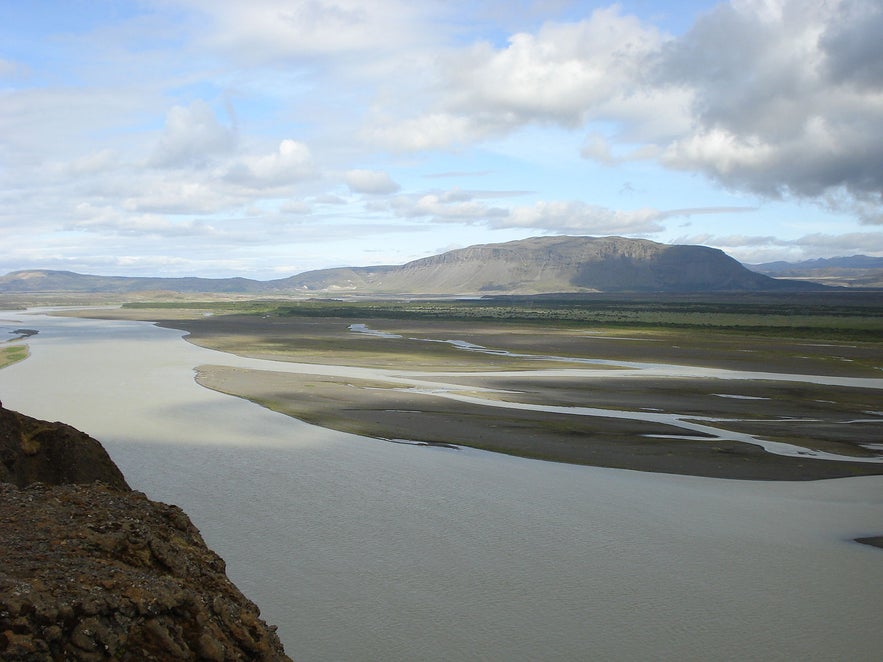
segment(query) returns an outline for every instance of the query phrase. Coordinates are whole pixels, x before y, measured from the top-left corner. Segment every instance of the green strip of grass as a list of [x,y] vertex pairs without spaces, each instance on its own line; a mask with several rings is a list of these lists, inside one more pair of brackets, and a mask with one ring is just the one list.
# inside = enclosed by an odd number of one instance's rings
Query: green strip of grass
[[182,309],[187,308],[234,314],[324,318],[471,321],[539,325],[553,323],[567,327],[594,327],[632,329],[687,329],[766,336],[879,342],[883,336],[883,301],[873,297],[834,297],[762,296],[694,297],[660,295],[656,297],[624,296],[620,298],[577,297],[548,298],[506,297],[476,300],[421,300],[347,301],[314,299],[284,303],[262,300],[231,302],[175,302],[126,304],[127,308]]
[[22,360],[28,357],[29,353],[28,347],[25,345],[12,345],[12,346],[0,348],[0,368],[2,368]]

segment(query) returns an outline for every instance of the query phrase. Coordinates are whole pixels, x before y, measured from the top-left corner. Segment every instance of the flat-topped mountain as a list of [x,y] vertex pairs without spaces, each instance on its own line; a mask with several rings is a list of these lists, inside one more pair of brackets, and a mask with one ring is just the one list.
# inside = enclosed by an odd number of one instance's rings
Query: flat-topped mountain
[[497,244],[477,245],[410,262],[398,267],[377,267],[338,269],[310,272],[286,279],[295,290],[329,290],[334,289],[380,293],[471,294],[525,294],[591,291],[610,292],[652,292],[760,291],[793,289],[807,289],[807,285],[778,280],[750,271],[722,251],[702,246],[667,245],[645,240],[616,237],[558,237],[533,238]]
[[127,293],[151,291],[263,294],[427,294],[446,295],[523,294],[585,292],[699,292],[807,290],[821,286],[773,278],[751,271],[720,250],[703,246],[669,245],[645,240],[614,237],[553,236],[468,247],[417,260],[398,266],[346,267],[311,271],[278,280],[179,278],[135,278],[90,276],[58,271],[18,271],[0,278],[0,292],[64,292]]

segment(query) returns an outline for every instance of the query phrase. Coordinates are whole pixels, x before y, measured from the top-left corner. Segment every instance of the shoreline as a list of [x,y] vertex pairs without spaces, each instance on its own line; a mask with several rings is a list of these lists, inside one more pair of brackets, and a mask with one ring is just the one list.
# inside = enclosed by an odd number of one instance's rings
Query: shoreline
[[775,455],[749,443],[696,435],[688,438],[682,430],[665,424],[616,418],[560,415],[514,410],[488,411],[488,407],[401,389],[362,384],[356,379],[214,366],[199,366],[196,381],[204,387],[245,399],[311,424],[383,440],[406,439],[416,444],[462,446],[540,460],[641,471],[744,480],[800,481],[883,474],[883,465]]
[[[745,440],[754,437],[803,446],[840,456],[880,456],[860,445],[865,439],[878,437],[883,415],[876,414],[879,389],[741,379],[675,378],[651,374],[634,378],[634,371],[617,369],[610,364],[683,365],[696,374],[735,371],[799,377],[815,363],[833,370],[834,379],[850,382],[877,382],[848,362],[829,360],[831,352],[876,357],[877,346],[864,349],[855,343],[825,345],[747,337],[742,344],[701,334],[636,331],[624,343],[622,331],[589,334],[582,330],[495,325],[386,319],[303,318],[244,315],[165,314],[157,309],[100,312],[101,317],[137,319],[185,332],[184,339],[199,346],[249,358],[301,364],[297,373],[202,367],[196,379],[201,385],[252,401],[312,424],[385,440],[404,440],[435,445],[465,446],[542,460],[644,471],[731,479],[796,481],[883,474],[883,464],[772,454]],[[543,405],[652,411],[650,406],[704,423],[692,427],[616,416],[519,411],[502,402],[496,405],[455,401],[403,388],[415,379],[384,381],[382,377],[398,371],[416,375],[431,390],[434,380],[455,381],[460,393],[483,392],[481,396]],[[307,364],[374,369],[378,383],[357,383],[359,379],[312,375]],[[573,368],[570,356],[583,364],[600,359],[595,376],[574,381],[559,376],[543,377],[541,368]],[[544,355],[563,359],[559,364],[531,361],[527,355]],[[721,420],[712,424],[718,439],[701,434],[706,421]],[[464,345],[492,349],[488,352],[462,351]],[[830,422],[811,422],[822,415]]]

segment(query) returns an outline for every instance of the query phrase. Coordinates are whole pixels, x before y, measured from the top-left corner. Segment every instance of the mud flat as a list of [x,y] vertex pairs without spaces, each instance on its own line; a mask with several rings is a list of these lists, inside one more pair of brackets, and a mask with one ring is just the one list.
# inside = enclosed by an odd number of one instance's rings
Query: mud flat
[[[883,386],[880,346],[874,343],[711,333],[691,330],[643,329],[615,330],[573,326],[399,319],[177,314],[158,323],[186,331],[194,344],[243,356],[291,363],[374,368],[375,379],[321,373],[306,366],[284,372],[201,365],[197,379],[205,387],[247,398],[275,410],[324,427],[402,443],[465,446],[551,461],[669,473],[739,479],[800,480],[883,474],[883,458],[877,445],[883,437],[883,413],[876,404]],[[157,311],[134,311],[142,319],[158,319]]]

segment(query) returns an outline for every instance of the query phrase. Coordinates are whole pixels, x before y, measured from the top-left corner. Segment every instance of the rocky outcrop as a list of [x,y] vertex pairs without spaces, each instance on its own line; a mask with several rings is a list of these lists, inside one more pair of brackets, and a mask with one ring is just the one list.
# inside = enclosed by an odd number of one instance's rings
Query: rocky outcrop
[[[71,427],[48,423],[38,434],[41,449],[52,449],[56,430],[68,455],[54,455],[51,451],[27,454],[34,447],[27,442],[19,457],[26,458],[27,471],[6,468],[18,484],[0,483],[0,660],[152,661],[183,660],[289,660],[274,629],[260,619],[260,610],[226,577],[224,561],[206,546],[200,534],[181,508],[151,501],[143,494],[129,489],[120,475],[113,485],[99,482],[83,485],[81,470],[68,473],[38,466],[40,462],[52,464],[58,457],[73,458],[74,448],[94,452]],[[4,410],[0,420],[5,449],[11,440],[31,439],[32,419]],[[23,474],[61,478],[57,483],[33,482],[22,488]],[[118,470],[103,475],[113,479]]]
[[37,482],[53,485],[73,483],[86,484],[99,481],[118,489],[129,489],[124,476],[98,441],[66,424],[41,421],[4,408],[0,405],[0,482],[9,483],[22,487]]

